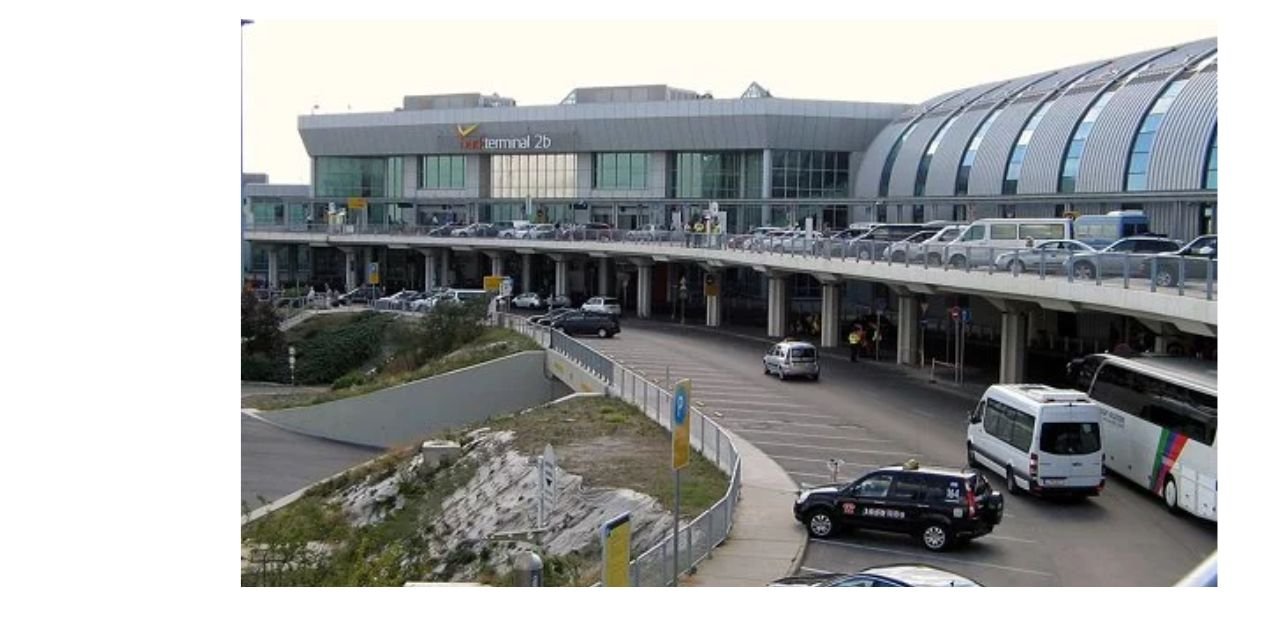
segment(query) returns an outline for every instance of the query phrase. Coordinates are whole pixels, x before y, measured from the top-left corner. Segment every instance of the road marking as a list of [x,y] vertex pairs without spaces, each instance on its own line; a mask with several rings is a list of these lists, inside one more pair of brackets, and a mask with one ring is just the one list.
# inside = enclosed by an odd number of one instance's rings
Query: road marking
[[[798,457],[782,456],[776,456],[770,455],[769,457],[775,459],[795,461],[818,464],[825,466],[829,460],[826,459],[811,459]],[[878,464],[871,464],[851,462],[846,461],[840,465],[844,467],[850,466],[855,467],[878,469],[886,465]],[[830,473],[824,474],[813,474],[801,472],[788,472],[799,475],[811,475],[817,477],[830,477]]]
[[[1041,542],[1037,540],[1026,539],[990,534],[983,537],[992,539],[1031,544],[1038,544]],[[1006,513],[1005,517],[1009,517]]]
[[[753,406],[745,406],[729,407],[729,405],[722,402],[715,405],[723,406],[732,413],[748,415],[766,415],[771,417],[782,416],[799,417],[809,419],[819,419],[842,420],[842,418],[830,415],[787,411],[767,410],[752,410]],[[848,426],[851,427],[860,427],[858,426]]]
[[768,446],[789,447],[793,448],[810,449],[873,455],[906,456],[917,457],[920,455],[914,452],[853,449],[812,445],[804,445],[789,443],[777,443],[771,442],[751,441],[752,444],[758,447]]
[[938,561],[956,563],[1029,574],[1052,578],[1055,574],[1034,570],[978,561],[972,561],[957,559],[941,556],[936,553],[926,554],[881,548],[848,542],[819,539],[810,539],[810,543],[815,543],[849,547],[872,551],[906,556],[931,561]]
[[[724,417],[724,420],[733,422],[744,423],[773,424],[788,426],[803,427],[821,428],[843,430],[866,430],[867,428],[856,425],[837,425],[787,421],[764,419],[744,418],[736,417],[731,415]],[[835,417],[829,417],[833,419],[840,420]]]
[[743,433],[757,433],[774,435],[786,437],[827,439],[863,442],[871,442],[888,443],[893,441],[881,439],[849,437],[833,436],[814,434],[801,434],[786,432],[786,433],[775,430],[764,430],[744,428],[737,428],[733,431]]
[[[787,408],[794,408],[799,404],[793,403],[782,403],[772,402],[756,401],[740,400],[745,403],[749,403],[749,407],[756,407],[769,406]],[[729,405],[729,403],[725,401],[711,401],[716,405]],[[729,399],[726,397],[720,397],[723,399]]]

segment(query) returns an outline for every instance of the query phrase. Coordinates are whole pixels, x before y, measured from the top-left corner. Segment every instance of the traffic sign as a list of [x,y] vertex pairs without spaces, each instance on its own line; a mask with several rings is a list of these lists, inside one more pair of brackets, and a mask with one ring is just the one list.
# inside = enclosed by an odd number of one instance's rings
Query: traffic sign
[[625,512],[606,522],[601,528],[601,536],[603,551],[603,585],[607,587],[619,586],[624,587],[630,585],[629,573],[631,532],[630,527],[630,512]]
[[483,278],[483,289],[487,292],[498,292],[501,288],[503,276],[489,275]]
[[557,470],[555,453],[549,443],[545,448],[542,456],[538,457],[538,474],[539,478],[537,492],[537,527],[541,528],[546,525],[548,516],[552,510],[557,499],[558,487]]
[[510,277],[503,277],[501,283],[501,288],[500,292],[501,296],[508,297],[512,295],[513,291],[513,279]]
[[962,314],[963,322],[967,323],[971,322],[971,310],[968,308],[964,308]]
[[679,470],[687,466],[689,459],[690,428],[689,413],[691,401],[692,381],[686,378],[678,381],[675,385],[672,396],[671,427],[673,439],[673,469]]
[[375,285],[380,284],[379,267],[378,262],[372,262],[368,264],[367,271],[368,280],[370,284]]
[[961,308],[957,306],[953,306],[949,311],[950,317],[954,320],[960,320],[962,313]]

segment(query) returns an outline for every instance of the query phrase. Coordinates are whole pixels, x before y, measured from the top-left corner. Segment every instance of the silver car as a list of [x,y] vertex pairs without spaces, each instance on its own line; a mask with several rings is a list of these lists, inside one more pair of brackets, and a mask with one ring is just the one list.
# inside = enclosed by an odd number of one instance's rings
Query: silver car
[[1132,254],[1133,259],[1129,261],[1131,272],[1139,269],[1147,258],[1156,254],[1178,251],[1183,246],[1180,241],[1167,238],[1144,236],[1135,236],[1118,240],[1102,250],[1072,257],[1063,262],[1063,268],[1078,280],[1091,280],[1099,277],[1118,276],[1124,272],[1127,254]]
[[806,376],[815,381],[819,380],[820,369],[818,360],[819,356],[818,349],[811,343],[788,340],[773,345],[763,358],[764,374],[776,374],[781,381],[793,376]]
[[1049,240],[1028,248],[1006,252],[995,257],[995,265],[998,270],[1020,274],[1029,270],[1038,275],[1043,264],[1045,274],[1061,272],[1064,263],[1070,256],[1097,252],[1095,248],[1085,243],[1075,240],[1063,239],[1061,240]]
[[940,266],[942,262],[942,255],[943,246],[956,238],[963,230],[963,226],[948,226],[935,231],[927,229],[898,242],[891,244],[884,252],[884,258],[896,262],[904,262],[909,259],[913,263],[924,262],[926,251],[930,253],[930,265]]

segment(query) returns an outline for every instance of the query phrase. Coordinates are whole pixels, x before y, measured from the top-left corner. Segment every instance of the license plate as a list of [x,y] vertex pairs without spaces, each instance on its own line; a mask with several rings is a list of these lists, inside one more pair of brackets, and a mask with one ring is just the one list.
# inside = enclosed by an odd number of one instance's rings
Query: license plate
[[1065,479],[1043,479],[1041,483],[1045,486],[1060,486],[1066,483]]

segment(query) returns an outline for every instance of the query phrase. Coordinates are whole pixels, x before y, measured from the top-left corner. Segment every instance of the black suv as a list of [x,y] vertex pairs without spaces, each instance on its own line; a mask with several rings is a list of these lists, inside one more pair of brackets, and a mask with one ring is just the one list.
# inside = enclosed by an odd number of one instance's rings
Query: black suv
[[880,468],[846,485],[835,484],[808,488],[800,492],[793,509],[795,517],[804,523],[811,537],[826,538],[843,528],[849,530],[861,528],[910,534],[919,538],[928,550],[940,551],[991,532],[1003,517],[1003,496],[992,489],[982,476],[972,469],[960,470],[920,466],[910,462],[905,465]]
[[553,328],[558,329],[569,335],[578,334],[594,334],[602,338],[612,337],[621,331],[616,317],[606,314],[578,310],[568,312],[552,320],[550,324]]

